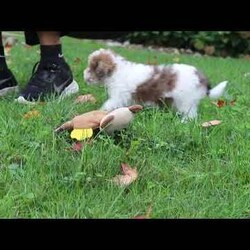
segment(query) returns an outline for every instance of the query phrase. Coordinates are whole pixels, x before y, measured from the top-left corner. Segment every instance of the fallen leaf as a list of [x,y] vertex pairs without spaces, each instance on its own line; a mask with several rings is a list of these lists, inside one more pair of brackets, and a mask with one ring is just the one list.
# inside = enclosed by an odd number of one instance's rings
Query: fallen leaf
[[132,218],[134,219],[148,219],[148,217],[141,215],[143,216],[136,216]]
[[76,98],[75,103],[84,103],[88,102],[95,103],[96,101],[95,97],[94,96],[90,94],[85,94],[87,95],[81,95]]
[[149,219],[150,217],[151,212],[152,214],[152,206],[151,204],[148,208],[146,215],[139,215],[132,218],[134,219]]
[[93,133],[93,129],[89,128],[90,129],[76,129],[72,130],[71,134],[70,135],[71,138],[80,141],[84,140],[84,139],[92,137]]
[[233,100],[229,102],[230,101],[219,100],[216,102],[210,102],[215,105],[219,108],[220,108],[227,105],[231,105],[231,106],[235,105],[236,99]]
[[40,112],[36,110],[31,110],[33,111],[29,111],[23,115],[24,120],[25,119],[28,119],[38,117],[40,116]]
[[235,99],[231,101],[230,100],[230,105],[233,106],[235,105],[236,99]]
[[217,103],[217,107],[221,108],[222,107],[226,105],[226,102],[223,100],[218,100]]
[[136,168],[131,168],[128,164],[124,163],[122,163],[121,166],[123,174],[124,175],[118,175],[113,178],[113,182],[118,185],[124,187],[129,185],[133,182],[138,178],[138,173]]
[[82,60],[78,57],[77,56],[74,60],[74,63],[80,63],[81,61]]
[[219,100],[216,102],[211,102],[215,105],[219,108],[220,108],[226,105],[226,102],[223,100]]
[[220,124],[222,122],[219,120],[213,120],[211,121],[210,121],[202,123],[202,127],[206,127],[205,128],[212,126],[216,126]]

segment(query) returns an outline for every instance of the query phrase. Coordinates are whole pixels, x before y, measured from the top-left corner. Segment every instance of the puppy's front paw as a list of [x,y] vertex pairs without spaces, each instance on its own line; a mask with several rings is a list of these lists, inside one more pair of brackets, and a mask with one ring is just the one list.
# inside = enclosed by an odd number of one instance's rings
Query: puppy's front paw
[[117,108],[117,107],[116,103],[113,102],[109,100],[108,101],[104,103],[100,109],[106,111],[110,112],[111,111]]

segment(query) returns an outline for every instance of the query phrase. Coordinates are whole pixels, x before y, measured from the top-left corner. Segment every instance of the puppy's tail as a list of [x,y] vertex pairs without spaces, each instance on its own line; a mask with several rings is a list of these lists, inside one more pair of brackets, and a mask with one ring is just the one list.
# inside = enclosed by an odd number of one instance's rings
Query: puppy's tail
[[228,82],[229,81],[224,81],[218,84],[218,85],[211,89],[209,87],[207,94],[209,98],[213,99],[217,99],[223,95]]

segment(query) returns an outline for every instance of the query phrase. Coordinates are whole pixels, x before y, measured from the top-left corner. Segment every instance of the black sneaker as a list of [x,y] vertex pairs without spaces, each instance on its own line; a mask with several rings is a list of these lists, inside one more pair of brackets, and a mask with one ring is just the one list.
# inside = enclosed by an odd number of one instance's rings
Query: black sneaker
[[75,93],[79,91],[79,86],[73,78],[69,65],[65,62],[56,63],[48,61],[49,62],[42,62],[35,64],[33,70],[33,74],[28,83],[25,89],[21,92],[20,96],[16,100],[17,102],[22,103],[27,103],[34,102],[38,100],[44,100],[45,97],[49,95],[57,95],[64,96],[69,95]]
[[[7,72],[4,72],[4,76],[5,75],[3,79],[0,78],[0,96],[3,96],[12,92],[18,91],[18,85],[15,77],[12,72],[8,69]],[[0,75],[1,77],[1,73],[0,71]]]

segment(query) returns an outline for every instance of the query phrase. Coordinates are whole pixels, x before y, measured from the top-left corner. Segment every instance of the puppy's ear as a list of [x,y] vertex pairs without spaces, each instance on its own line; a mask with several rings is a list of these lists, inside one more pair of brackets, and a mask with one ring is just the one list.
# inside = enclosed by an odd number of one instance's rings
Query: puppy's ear
[[92,61],[90,66],[91,68],[95,73],[97,77],[101,78],[106,76],[110,76],[115,69],[116,65],[114,62],[112,57],[111,56],[111,55],[104,53],[102,53],[95,57],[94,57]]
[[99,61],[98,65],[95,72],[98,77],[110,76],[113,71],[115,67],[115,64],[103,61]]

